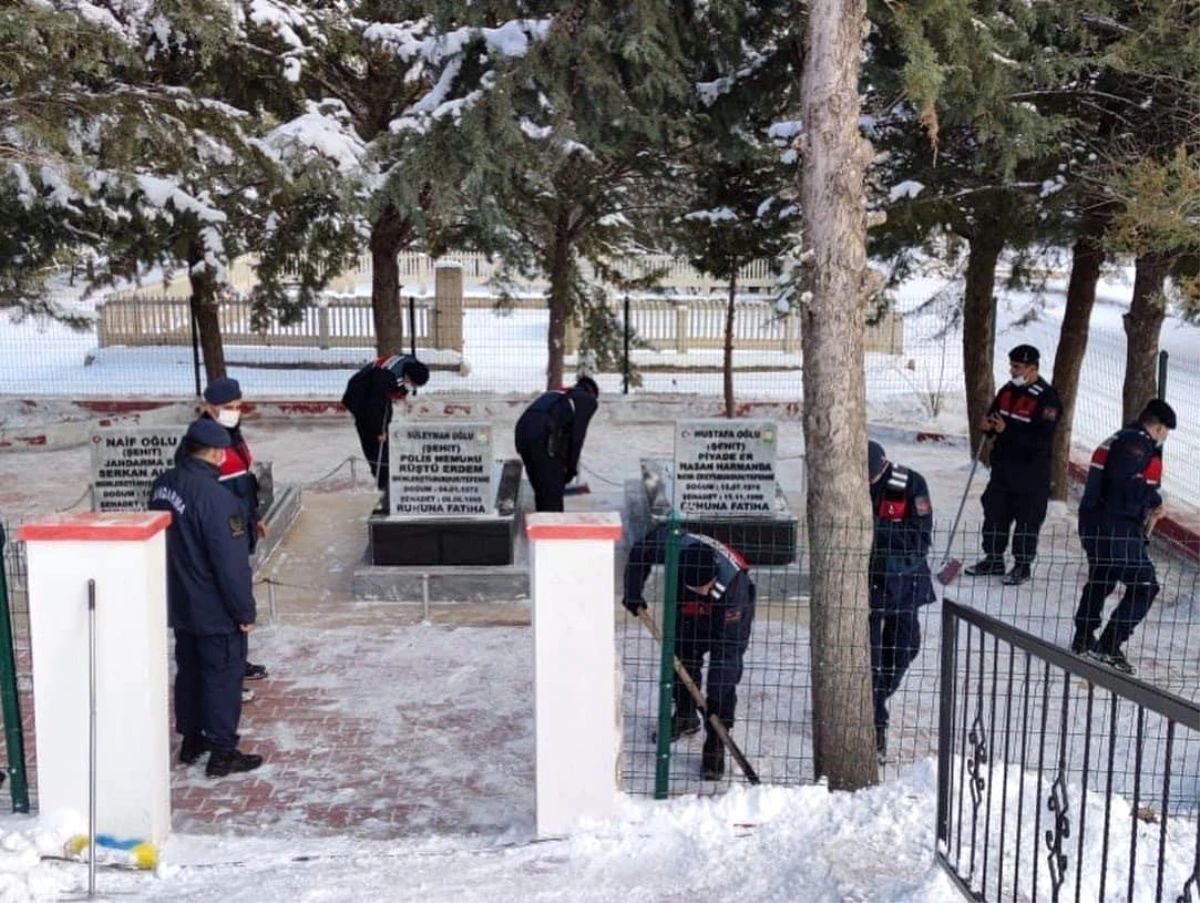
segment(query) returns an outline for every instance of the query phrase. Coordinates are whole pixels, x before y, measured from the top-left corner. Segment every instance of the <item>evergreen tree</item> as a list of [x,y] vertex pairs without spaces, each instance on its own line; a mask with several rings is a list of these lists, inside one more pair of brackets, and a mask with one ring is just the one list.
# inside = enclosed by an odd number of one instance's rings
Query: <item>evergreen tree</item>
[[704,8],[686,33],[696,76],[695,114],[690,118],[691,134],[674,167],[683,188],[684,211],[676,220],[676,244],[697,270],[724,281],[728,286],[723,359],[723,388],[726,417],[734,417],[735,403],[733,372],[739,271],[752,260],[767,260],[777,274],[784,270],[784,255],[794,246],[800,215],[795,188],[795,152],[790,147],[796,112],[797,61],[800,39],[789,3],[769,2],[753,6],[715,3]]
[[603,294],[585,283],[580,263],[587,260],[596,274],[610,284],[631,285],[618,266],[621,259],[645,247],[670,208],[673,194],[671,154],[686,138],[694,94],[679,37],[686,24],[686,7],[647,2],[615,3],[610,0],[574,0],[557,11],[543,40],[497,69],[497,80],[484,101],[470,113],[463,127],[489,135],[495,166],[480,175],[484,189],[468,214],[475,223],[485,221],[490,244],[501,251],[508,271],[547,275],[549,312],[547,386],[562,384],[566,328],[571,319],[582,324],[587,340],[608,333],[614,321]]

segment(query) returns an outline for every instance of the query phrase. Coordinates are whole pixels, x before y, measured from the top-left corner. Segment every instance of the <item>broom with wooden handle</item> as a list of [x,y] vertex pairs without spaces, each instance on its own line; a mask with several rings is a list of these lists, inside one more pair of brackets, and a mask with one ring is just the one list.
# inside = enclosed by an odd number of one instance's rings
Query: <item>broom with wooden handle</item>
[[961,561],[951,557],[952,544],[958,528],[965,505],[985,444],[991,437],[985,434],[981,439],[974,455],[967,483],[962,496],[948,539],[942,563],[935,575],[939,583],[944,586],[948,586],[958,575],[962,567]]
[[[705,698],[678,657],[673,655],[673,663],[676,674],[695,701],[698,711],[706,717],[710,725],[736,762],[750,784],[755,785],[760,784],[760,779],[756,771],[731,736],[717,715],[707,711]],[[637,617],[660,645],[662,640],[658,625],[645,607],[639,610]]]

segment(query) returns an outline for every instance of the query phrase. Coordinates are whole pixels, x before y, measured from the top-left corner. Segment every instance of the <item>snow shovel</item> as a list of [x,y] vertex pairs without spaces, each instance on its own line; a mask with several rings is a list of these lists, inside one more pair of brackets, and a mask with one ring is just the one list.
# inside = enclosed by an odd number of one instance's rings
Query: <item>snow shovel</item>
[[[750,784],[755,785],[760,783],[759,776],[718,717],[714,714],[707,711],[705,698],[677,656],[673,656],[673,665],[677,676],[687,689],[695,701],[698,710],[708,721],[743,773]],[[638,618],[651,634],[655,640],[661,644],[662,638],[657,624],[646,608],[642,608],[638,614]]]
[[943,556],[943,561],[935,576],[939,583],[944,586],[948,586],[958,575],[962,567],[961,561],[950,556],[952,546],[979,461],[985,444],[992,437],[985,435],[981,438],[973,459],[967,483],[958,508],[947,543],[946,550]]

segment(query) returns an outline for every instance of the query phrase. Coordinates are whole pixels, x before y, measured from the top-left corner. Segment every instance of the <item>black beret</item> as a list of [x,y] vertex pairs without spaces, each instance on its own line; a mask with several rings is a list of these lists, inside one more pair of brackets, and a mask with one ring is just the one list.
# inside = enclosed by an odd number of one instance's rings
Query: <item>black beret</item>
[[208,448],[228,448],[232,443],[227,429],[211,419],[205,417],[196,420],[190,425],[184,438],[196,446]]
[[204,398],[210,404],[217,406],[228,404],[243,397],[237,380],[227,377],[222,377],[210,382],[204,392]]
[[1031,345],[1023,344],[1012,349],[1009,354],[1009,359],[1011,363],[1030,364],[1037,365],[1040,359],[1040,354],[1037,348]]

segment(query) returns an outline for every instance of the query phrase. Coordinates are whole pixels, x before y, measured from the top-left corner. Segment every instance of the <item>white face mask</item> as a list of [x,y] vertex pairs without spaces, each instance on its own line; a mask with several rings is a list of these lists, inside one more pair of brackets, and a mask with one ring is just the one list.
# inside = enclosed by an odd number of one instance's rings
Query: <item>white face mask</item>
[[1019,388],[1024,387],[1028,382],[1025,376],[1013,376],[1010,381],[1013,386]]
[[240,411],[232,408],[224,408],[219,410],[216,419],[219,424],[228,429],[233,429],[240,423]]

